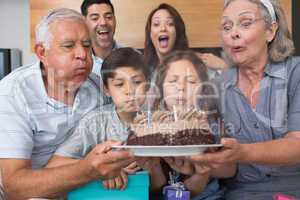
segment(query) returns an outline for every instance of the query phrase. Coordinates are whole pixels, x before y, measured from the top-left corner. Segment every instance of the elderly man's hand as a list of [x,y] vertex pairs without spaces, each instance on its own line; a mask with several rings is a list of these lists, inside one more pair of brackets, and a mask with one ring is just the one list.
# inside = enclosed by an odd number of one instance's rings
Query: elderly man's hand
[[107,142],[100,144],[97,145],[84,159],[80,161],[82,164],[87,165],[88,172],[87,172],[89,176],[93,179],[111,179],[120,176],[122,168],[124,168],[134,161],[135,160],[133,155],[128,151],[123,150],[117,151],[112,151],[112,146],[115,145],[120,145],[121,143],[122,142],[107,141]]
[[236,139],[232,138],[223,138],[220,142],[224,145],[222,149],[217,151],[209,151],[203,154],[192,156],[190,158],[191,160],[195,165],[196,172],[202,168],[202,167],[199,166],[204,166],[209,167],[212,169],[216,169],[221,167],[226,164],[233,163],[240,161],[241,161],[245,154],[243,147]]

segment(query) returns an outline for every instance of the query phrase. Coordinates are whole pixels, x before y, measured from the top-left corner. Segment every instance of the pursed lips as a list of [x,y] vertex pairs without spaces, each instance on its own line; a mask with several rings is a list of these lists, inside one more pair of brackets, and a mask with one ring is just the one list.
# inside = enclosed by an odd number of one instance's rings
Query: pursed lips
[[230,48],[232,53],[238,53],[243,52],[246,48],[242,46],[233,46],[231,47]]
[[133,99],[129,99],[124,102],[128,103],[131,103],[136,102],[137,99],[135,98]]
[[180,104],[184,104],[186,102],[186,98],[182,97],[178,97],[177,99],[176,97],[176,102]]
[[88,71],[87,62],[83,61],[78,61],[78,63],[74,66],[76,66],[75,69],[75,74],[79,74],[86,73],[87,69]]

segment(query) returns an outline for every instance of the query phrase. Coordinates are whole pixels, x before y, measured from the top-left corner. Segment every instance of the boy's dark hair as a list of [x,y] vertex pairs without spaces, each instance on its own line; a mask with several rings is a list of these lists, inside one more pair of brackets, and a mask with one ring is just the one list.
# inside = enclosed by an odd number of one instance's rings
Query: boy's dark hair
[[84,0],[81,5],[81,12],[83,16],[87,16],[87,13],[88,7],[94,4],[108,4],[111,8],[114,15],[114,7],[110,0]]
[[144,57],[141,53],[136,50],[132,48],[127,47],[125,48],[119,48],[112,51],[109,56],[104,59],[101,70],[101,74],[104,85],[107,87],[108,83],[108,79],[114,77],[114,71],[119,68],[122,67],[131,67],[136,70],[141,70],[147,80],[149,80],[150,72],[150,71],[147,65],[145,64]]

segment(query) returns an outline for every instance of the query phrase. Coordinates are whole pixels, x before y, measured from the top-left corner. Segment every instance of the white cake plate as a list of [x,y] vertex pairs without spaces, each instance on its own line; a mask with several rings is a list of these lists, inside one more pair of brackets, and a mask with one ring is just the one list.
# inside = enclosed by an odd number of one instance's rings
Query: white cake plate
[[184,156],[189,156],[194,155],[201,154],[208,148],[219,148],[223,146],[222,144],[211,144],[209,145],[192,145],[172,146],[143,146],[129,145],[125,145],[113,146],[114,149],[119,150],[124,149],[128,149],[133,152],[135,156],[146,157],[163,157]]

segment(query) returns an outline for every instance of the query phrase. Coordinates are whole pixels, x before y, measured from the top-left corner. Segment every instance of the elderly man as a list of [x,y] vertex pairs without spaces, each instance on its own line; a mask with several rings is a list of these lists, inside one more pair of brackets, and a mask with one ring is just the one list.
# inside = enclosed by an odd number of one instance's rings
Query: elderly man
[[57,197],[74,188],[93,180],[111,178],[119,174],[121,169],[129,164],[133,159],[128,151],[110,151],[113,142],[109,142],[96,146],[85,158],[75,165],[70,165],[48,169],[43,168],[58,146],[68,135],[82,116],[102,103],[102,96],[100,92],[98,82],[94,82],[89,76],[92,67],[91,44],[87,27],[81,14],[70,9],[58,9],[51,12],[41,20],[36,29],[36,39],[35,52],[40,61],[30,66],[21,67],[3,79],[0,83],[0,166],[5,191],[8,199],[25,199],[35,197]]
[[113,49],[121,47],[114,41],[114,36],[116,25],[116,19],[114,13],[114,8],[110,0],[84,0],[81,6],[81,14],[85,17],[89,30],[91,38],[92,43],[93,57],[93,61],[94,63],[92,71],[94,73],[100,77],[100,73],[103,61],[111,52]]

